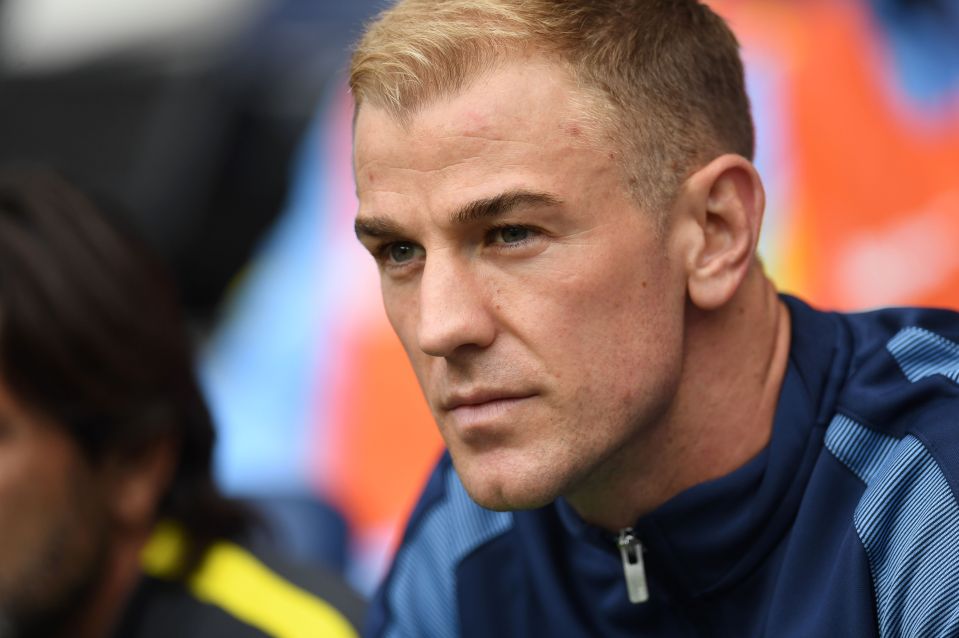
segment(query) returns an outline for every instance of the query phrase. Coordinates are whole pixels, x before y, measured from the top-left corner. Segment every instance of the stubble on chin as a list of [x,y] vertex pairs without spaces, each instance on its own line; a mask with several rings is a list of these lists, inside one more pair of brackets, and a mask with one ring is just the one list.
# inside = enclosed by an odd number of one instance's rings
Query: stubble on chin
[[[0,611],[0,638],[8,638],[4,631],[9,632],[10,638],[48,638],[60,634],[86,606],[100,583],[100,567],[105,564],[107,549],[105,543],[93,549],[87,560],[72,566],[67,579],[54,583],[42,582],[49,590],[40,592],[40,600],[23,600],[9,610]],[[60,556],[59,552],[53,552],[36,566],[50,573],[62,573],[63,563],[49,558]]]
[[[481,459],[457,460],[457,453],[452,453],[453,463],[464,487],[472,500],[480,506],[493,511],[517,511],[537,509],[548,505],[567,492],[577,479],[576,468],[568,467],[563,461],[543,462],[548,458],[543,452],[535,451],[519,457],[511,462],[485,463]],[[570,472],[564,472],[562,468],[567,468]]]
[[[78,512],[63,517],[46,535],[34,552],[29,563],[25,565],[2,587],[6,592],[0,591],[0,638],[48,638],[61,634],[87,605],[99,586],[110,551],[110,539],[106,521],[101,512]],[[76,531],[88,527],[88,538],[81,538]],[[95,517],[97,522],[90,521]]]

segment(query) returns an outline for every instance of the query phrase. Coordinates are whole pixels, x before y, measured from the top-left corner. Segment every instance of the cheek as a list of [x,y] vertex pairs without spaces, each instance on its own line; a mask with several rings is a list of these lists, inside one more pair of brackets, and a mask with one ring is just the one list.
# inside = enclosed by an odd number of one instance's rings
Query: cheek
[[70,507],[68,492],[69,479],[60,472],[63,461],[55,454],[37,455],[28,450],[2,450],[0,454],[0,521],[0,562],[4,565],[0,579],[0,603],[18,598],[36,577],[31,567],[45,551],[52,528],[65,508]]
[[412,360],[420,350],[417,345],[416,328],[419,316],[418,310],[415,305],[395,293],[391,294],[383,290],[383,308],[386,312],[386,318],[394,332],[399,339],[408,357]]
[[390,290],[383,286],[383,301],[387,318],[394,332],[398,337],[421,387],[428,395],[428,377],[427,370],[429,366],[434,364],[434,358],[428,356],[420,349],[417,334],[419,312],[418,305],[409,300],[415,298],[401,295],[394,290]]
[[408,296],[393,290],[388,290],[384,287],[382,294],[383,305],[388,322],[405,347],[409,348],[414,340],[418,318],[418,305]]
[[[57,481],[53,480],[51,467],[57,463],[54,459],[44,460],[36,457],[27,450],[2,450],[0,454],[0,518],[4,521],[0,529],[0,541],[16,541],[13,536],[30,536],[29,528],[37,526],[37,519],[57,505],[58,497],[63,492],[62,485],[56,485]],[[0,543],[0,547],[10,549],[6,543]]]
[[0,508],[4,509],[0,516],[5,522],[0,528],[0,534],[10,531],[10,523],[20,522],[19,528],[40,527],[51,511],[62,509],[70,501],[71,487],[80,481],[77,461],[58,445],[35,445],[24,444],[19,450],[5,450],[0,456]]
[[554,279],[553,294],[539,297],[531,324],[538,335],[533,339],[552,348],[553,371],[565,383],[575,383],[587,392],[601,394],[614,404],[633,401],[637,392],[647,392],[674,376],[682,358],[681,350],[684,298],[682,286],[674,281],[665,260],[646,259],[628,263],[610,260],[606,263],[595,261],[578,270],[575,276]]
[[401,288],[384,282],[380,286],[385,313],[390,325],[400,340],[408,355],[412,357],[416,349],[416,332],[418,320],[418,308],[417,299],[410,293],[406,295]]

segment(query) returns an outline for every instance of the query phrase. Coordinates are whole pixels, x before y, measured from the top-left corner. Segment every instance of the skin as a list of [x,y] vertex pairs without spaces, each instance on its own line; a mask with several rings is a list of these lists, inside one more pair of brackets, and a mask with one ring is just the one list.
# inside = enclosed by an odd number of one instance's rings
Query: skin
[[379,263],[384,304],[390,321],[405,348],[465,488],[480,505],[499,510],[534,508],[563,496],[589,521],[615,531],[689,486],[734,470],[766,445],[788,350],[788,318],[753,257],[763,206],[762,186],[751,164],[740,156],[724,155],[699,170],[684,183],[662,231],[653,212],[641,210],[629,194],[618,156],[585,123],[584,100],[564,69],[548,60],[530,57],[508,60],[455,95],[428,104],[403,123],[369,102],[358,108],[355,133],[355,170],[359,203],[356,234]]
[[166,451],[150,457],[137,469],[122,469],[112,462],[94,467],[63,428],[18,401],[0,379],[0,521],[0,565],[0,635],[95,638],[107,635],[139,577],[139,552],[149,533],[152,510],[167,471]]

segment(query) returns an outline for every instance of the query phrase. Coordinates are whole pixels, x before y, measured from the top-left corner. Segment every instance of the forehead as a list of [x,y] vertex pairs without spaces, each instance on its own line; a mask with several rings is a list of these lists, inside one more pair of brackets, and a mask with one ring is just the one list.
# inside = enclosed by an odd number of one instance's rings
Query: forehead
[[396,119],[387,111],[368,103],[360,107],[356,120],[354,165],[361,204],[364,195],[374,191],[389,191],[383,180],[396,180],[405,184],[414,181],[428,182],[455,173],[461,174],[472,169],[514,169],[531,168],[531,159],[551,160],[558,173],[566,162],[555,163],[571,148],[587,149],[595,145],[584,95],[576,88],[564,66],[539,58],[534,57],[504,62],[493,70],[477,78],[457,94],[432,101],[403,121]]

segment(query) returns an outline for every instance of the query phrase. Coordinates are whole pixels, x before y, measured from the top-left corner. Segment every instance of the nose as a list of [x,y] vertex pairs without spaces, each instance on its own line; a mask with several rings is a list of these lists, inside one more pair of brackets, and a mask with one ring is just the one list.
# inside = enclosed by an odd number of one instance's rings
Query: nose
[[419,345],[422,351],[431,356],[448,358],[468,347],[484,348],[490,345],[495,337],[495,322],[489,311],[487,296],[482,285],[468,263],[460,263],[455,257],[445,255],[426,260],[420,282],[420,307],[418,331]]

